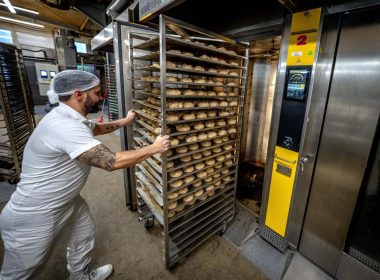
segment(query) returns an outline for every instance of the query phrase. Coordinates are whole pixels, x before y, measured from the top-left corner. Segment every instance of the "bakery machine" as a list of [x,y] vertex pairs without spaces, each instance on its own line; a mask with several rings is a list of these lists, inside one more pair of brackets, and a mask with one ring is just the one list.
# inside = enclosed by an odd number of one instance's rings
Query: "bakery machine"
[[[294,14],[285,18],[276,87],[271,132],[268,151],[260,225],[260,235],[278,249],[284,252],[289,248],[306,258],[329,275],[339,279],[380,279],[380,251],[378,238],[380,234],[379,215],[380,211],[379,150],[380,81],[377,76],[380,71],[379,41],[380,23],[378,16],[380,9],[378,1],[369,1],[365,4],[359,2],[351,4],[310,10]],[[284,279],[296,279],[295,271],[304,271],[295,260]]]
[[137,118],[127,135],[128,146],[137,149],[153,143],[157,135],[170,135],[171,148],[166,153],[156,155],[147,159],[130,170],[130,189],[132,200],[132,205],[136,205],[141,221],[145,221],[145,227],[149,229],[156,219],[163,230],[164,258],[168,269],[216,233],[223,233],[227,224],[234,216],[234,208],[241,132],[249,45],[245,43],[240,43],[228,38],[171,18],[160,15],[159,30],[146,30],[134,28],[124,34],[123,42],[126,77],[125,87],[126,97],[126,110],[133,109],[137,114]]

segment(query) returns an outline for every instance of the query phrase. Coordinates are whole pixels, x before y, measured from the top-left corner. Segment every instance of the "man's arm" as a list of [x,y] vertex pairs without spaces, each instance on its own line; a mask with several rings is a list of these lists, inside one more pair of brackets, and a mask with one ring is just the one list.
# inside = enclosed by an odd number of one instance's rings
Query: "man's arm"
[[93,128],[94,136],[107,134],[127,125],[132,122],[135,117],[135,113],[133,111],[129,111],[127,115],[127,117],[111,122],[105,123],[98,123],[96,124],[94,130]]
[[104,144],[100,144],[78,156],[77,159],[90,165],[110,171],[128,167],[132,166],[157,153],[161,153],[167,151],[169,148],[170,143],[169,140],[169,136],[158,136],[153,144],[138,150],[122,151],[114,153],[109,150]]

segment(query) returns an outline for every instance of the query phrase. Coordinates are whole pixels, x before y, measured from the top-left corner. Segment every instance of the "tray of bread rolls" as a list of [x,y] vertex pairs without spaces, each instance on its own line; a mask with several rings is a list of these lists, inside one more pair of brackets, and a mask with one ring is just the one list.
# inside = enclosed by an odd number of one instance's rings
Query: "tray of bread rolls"
[[135,179],[139,195],[146,203],[162,225],[164,230],[166,259],[167,265],[178,260],[178,252],[191,246],[203,236],[208,236],[233,216],[239,158],[240,138],[244,108],[249,46],[203,30],[198,32],[193,25],[186,30],[186,24],[175,21],[167,26],[167,32],[149,33],[129,33],[128,74],[126,92],[130,92],[130,105],[136,114],[132,129],[132,145],[136,150],[153,143],[158,135],[170,135],[170,149],[164,153],[147,158],[134,168]]

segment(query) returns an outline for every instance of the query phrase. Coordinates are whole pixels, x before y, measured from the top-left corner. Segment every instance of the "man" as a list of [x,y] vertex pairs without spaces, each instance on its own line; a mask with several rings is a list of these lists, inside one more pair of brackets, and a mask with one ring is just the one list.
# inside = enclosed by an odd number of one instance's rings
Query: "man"
[[[92,165],[110,171],[131,166],[156,153],[165,152],[169,147],[169,136],[159,136],[153,144],[139,150],[112,152],[93,136],[109,133],[132,122],[135,116],[133,112],[128,112],[127,117],[111,123],[95,124],[85,118],[88,113],[102,101],[102,97],[98,78],[90,73],[74,70],[59,72],[53,80],[53,90],[59,96],[60,104],[42,119],[31,136],[25,148],[22,169],[21,180],[16,190],[2,212],[0,218],[0,227],[5,249],[4,259],[0,279],[9,280],[35,279],[36,271],[45,261],[53,243],[62,232],[68,232],[67,265],[71,280],[105,279],[113,272],[112,264],[95,269],[90,266],[90,253],[94,246],[94,233],[95,225],[86,203],[80,194],[89,174]],[[51,279],[57,279],[56,275]]]

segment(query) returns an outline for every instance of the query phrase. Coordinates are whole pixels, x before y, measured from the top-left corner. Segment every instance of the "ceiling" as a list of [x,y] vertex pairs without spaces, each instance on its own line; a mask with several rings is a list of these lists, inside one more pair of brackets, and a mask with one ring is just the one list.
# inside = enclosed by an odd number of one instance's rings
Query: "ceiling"
[[85,14],[86,11],[84,11],[72,6],[67,10],[63,10],[47,6],[39,1],[35,0],[10,0],[12,5],[33,10],[38,11],[40,15],[35,15],[20,11],[15,14],[10,13],[6,6],[0,6],[0,16],[7,16],[16,19],[38,23],[44,25],[46,29],[62,28],[75,31],[82,35],[93,36],[103,29],[104,22],[98,22],[99,17],[104,17],[104,20],[107,20],[105,14],[106,7],[110,4],[111,0],[99,0],[79,1],[83,7],[84,4],[86,8],[91,8],[95,9],[99,16],[94,16],[89,14]]

